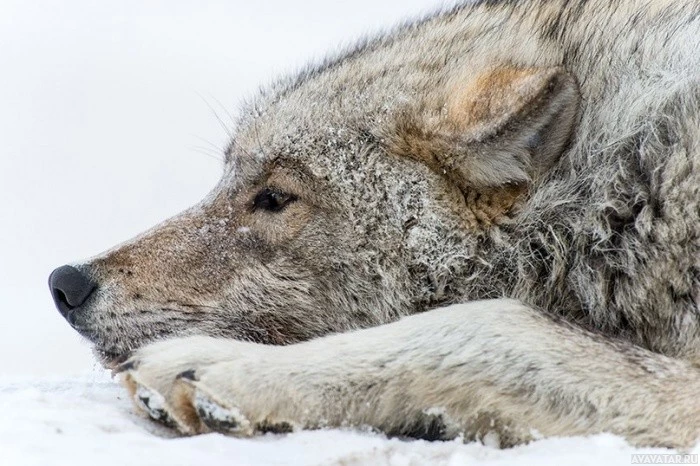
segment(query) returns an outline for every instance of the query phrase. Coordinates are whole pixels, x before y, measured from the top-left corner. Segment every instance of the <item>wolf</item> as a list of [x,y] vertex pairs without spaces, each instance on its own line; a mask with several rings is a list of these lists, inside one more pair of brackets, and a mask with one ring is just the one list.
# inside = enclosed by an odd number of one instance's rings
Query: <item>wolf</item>
[[435,439],[462,438],[509,446],[544,437],[614,432],[635,445],[690,447],[700,434],[700,3],[694,0],[481,0],[446,9],[373,37],[263,89],[244,105],[227,149],[222,178],[202,202],[131,240],[89,260],[57,268],[48,280],[57,307],[73,328],[92,342],[102,363],[118,372],[140,411],[186,435],[216,431],[238,436],[329,427],[367,427],[389,435]]

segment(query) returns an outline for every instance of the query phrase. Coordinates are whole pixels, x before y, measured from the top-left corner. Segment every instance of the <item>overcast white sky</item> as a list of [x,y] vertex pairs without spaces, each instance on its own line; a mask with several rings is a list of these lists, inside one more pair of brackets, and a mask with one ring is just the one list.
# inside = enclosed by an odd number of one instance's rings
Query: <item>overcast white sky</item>
[[210,107],[226,122],[242,98],[279,73],[287,72],[356,37],[440,6],[439,0],[355,0],[349,3],[314,0],[249,2],[241,1],[122,0],[118,2],[1,0],[0,5],[0,288],[0,374],[69,374],[89,371],[93,363],[89,347],[72,331],[53,307],[45,281],[54,267],[93,255],[126,239],[195,202],[213,186],[220,172],[217,150],[226,143],[226,134]]

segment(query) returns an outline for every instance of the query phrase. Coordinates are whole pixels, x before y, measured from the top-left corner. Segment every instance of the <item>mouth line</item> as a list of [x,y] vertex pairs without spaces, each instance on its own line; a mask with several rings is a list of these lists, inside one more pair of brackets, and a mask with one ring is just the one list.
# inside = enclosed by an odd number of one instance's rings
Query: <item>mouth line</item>
[[[159,321],[154,321],[147,327],[138,322],[129,322],[123,319],[118,321],[114,319],[107,321],[103,319],[96,322],[74,321],[71,326],[84,338],[88,340],[92,347],[94,356],[104,369],[112,370],[126,362],[134,353],[137,349],[154,342],[180,335],[184,336],[192,333],[188,331],[187,324],[202,319],[191,310],[186,313],[173,306],[158,308],[165,314],[176,314],[169,316],[169,320]],[[213,328],[208,332],[199,332],[206,334],[219,334]],[[201,309],[202,306],[187,305],[191,309]],[[170,327],[161,325],[171,323]],[[128,333],[124,330],[128,328]]]
[[80,333],[89,340],[93,347],[93,353],[103,367],[112,370],[127,361],[133,354],[138,349],[153,342],[158,341],[172,334],[172,332],[167,332],[157,335],[142,336],[131,341],[117,341],[115,342],[108,338],[105,340],[104,336],[97,332],[86,330],[86,334]]

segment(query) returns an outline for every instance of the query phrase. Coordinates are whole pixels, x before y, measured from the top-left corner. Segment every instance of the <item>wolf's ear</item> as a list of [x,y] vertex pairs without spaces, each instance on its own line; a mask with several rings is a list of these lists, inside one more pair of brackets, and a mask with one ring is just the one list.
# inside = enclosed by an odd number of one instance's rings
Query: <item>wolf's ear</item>
[[558,159],[571,135],[577,114],[580,97],[576,80],[562,68],[509,68],[496,69],[471,79],[447,86],[447,91],[438,103],[422,102],[397,116],[395,125],[384,138],[389,152],[419,160],[452,181],[466,194],[473,191],[494,194],[501,189],[514,199],[504,210],[508,210],[517,197],[527,189],[531,182],[546,172]]

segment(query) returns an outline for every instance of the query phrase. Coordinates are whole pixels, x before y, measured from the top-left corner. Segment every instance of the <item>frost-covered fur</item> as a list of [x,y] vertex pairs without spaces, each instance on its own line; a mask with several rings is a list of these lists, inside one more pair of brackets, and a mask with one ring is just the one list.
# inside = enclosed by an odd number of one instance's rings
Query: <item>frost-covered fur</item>
[[[268,88],[245,107],[228,152],[222,181],[202,203],[135,239],[80,266],[99,286],[73,324],[93,341],[106,363],[164,336],[210,335],[155,343],[137,351],[125,366],[127,384],[150,415],[189,433],[217,430],[241,434],[317,426],[364,425],[401,435],[482,438],[492,430],[505,446],[543,435],[567,435],[611,431],[644,445],[689,446],[700,433],[700,375],[694,365],[700,362],[700,5],[694,0],[566,0],[495,1],[484,0],[408,24]],[[451,305],[394,322],[401,317]],[[326,334],[353,331],[300,343]]]

